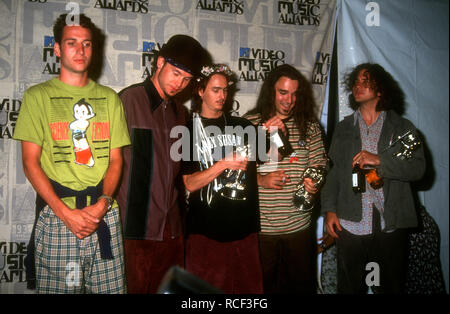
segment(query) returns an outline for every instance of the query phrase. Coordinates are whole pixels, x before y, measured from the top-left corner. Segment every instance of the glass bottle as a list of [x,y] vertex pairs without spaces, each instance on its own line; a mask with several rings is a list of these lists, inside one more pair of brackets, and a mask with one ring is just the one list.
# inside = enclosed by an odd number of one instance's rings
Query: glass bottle
[[282,129],[277,129],[277,131],[267,132],[267,136],[270,138],[270,142],[273,142],[277,148],[279,153],[283,158],[292,154],[294,151],[287,137],[288,136],[285,136],[281,130]]
[[366,176],[367,181],[373,189],[377,189],[382,187],[383,186],[383,182],[382,178],[378,176],[377,169],[375,168],[363,168],[363,172],[365,173],[365,178]]
[[366,189],[365,188],[365,176],[359,165],[360,164],[355,164],[355,165],[352,170],[352,189],[354,193],[364,193]]

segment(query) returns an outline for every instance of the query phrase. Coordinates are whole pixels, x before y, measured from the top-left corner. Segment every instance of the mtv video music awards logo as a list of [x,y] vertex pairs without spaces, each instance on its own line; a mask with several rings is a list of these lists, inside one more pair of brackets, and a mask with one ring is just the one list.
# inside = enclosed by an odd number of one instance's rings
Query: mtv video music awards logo
[[60,66],[59,68],[60,58],[55,55],[54,54],[54,46],[55,42],[53,36],[44,36],[44,38],[43,59],[42,60],[45,65],[42,74],[59,74],[60,72]]
[[123,0],[96,0],[94,7],[101,9],[107,9],[121,11],[126,11],[136,13],[141,13],[145,14],[149,12],[148,8],[149,2],[148,0],[133,0],[129,1]]
[[211,11],[218,12],[242,15],[244,11],[244,2],[235,0],[199,0],[197,3],[196,9],[199,10]]
[[326,84],[328,76],[330,65],[330,54],[328,53],[323,53],[319,51],[316,54],[316,60],[313,71],[312,76],[312,83],[322,85]]
[[307,25],[320,26],[320,0],[292,0],[290,1],[278,1],[279,24],[302,25]]
[[19,282],[25,282],[26,280],[25,272],[24,261],[27,251],[25,242],[10,242],[0,241],[0,284],[4,283]]
[[11,139],[13,134],[19,112],[20,107],[21,105],[21,101],[17,99],[3,98],[2,100],[0,97],[0,138]]
[[239,61],[239,65],[238,70],[240,71],[239,80],[244,81],[263,81],[269,72],[280,65],[284,64],[285,53],[281,50],[272,50],[256,48],[240,47]]
[[144,67],[144,71],[142,77],[142,78],[151,77],[154,73],[156,69],[151,67],[159,50],[161,49],[161,45],[159,43],[143,41],[142,57],[141,59],[142,67]]

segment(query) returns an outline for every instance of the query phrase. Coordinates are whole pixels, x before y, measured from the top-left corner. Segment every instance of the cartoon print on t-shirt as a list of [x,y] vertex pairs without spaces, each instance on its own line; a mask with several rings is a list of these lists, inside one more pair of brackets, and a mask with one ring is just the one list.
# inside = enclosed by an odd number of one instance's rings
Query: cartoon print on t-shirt
[[95,115],[91,106],[82,98],[75,104],[73,108],[74,116],[76,120],[70,123],[69,128],[72,131],[73,147],[75,154],[75,164],[85,165],[91,168],[94,164],[94,161],[91,150],[89,144],[87,140],[86,131],[89,126],[89,119],[93,118]]

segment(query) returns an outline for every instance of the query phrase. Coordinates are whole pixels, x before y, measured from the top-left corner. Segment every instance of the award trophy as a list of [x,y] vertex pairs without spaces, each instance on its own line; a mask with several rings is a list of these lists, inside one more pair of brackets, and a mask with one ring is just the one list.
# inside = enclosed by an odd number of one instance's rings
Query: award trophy
[[324,166],[319,166],[315,167],[310,167],[306,169],[303,175],[300,179],[300,181],[297,187],[297,191],[294,194],[293,203],[296,208],[302,212],[307,212],[311,211],[314,207],[315,201],[314,195],[306,191],[305,187],[303,182],[305,178],[311,178],[315,183],[315,187],[318,188],[324,183],[326,171]]
[[[242,182],[245,172],[241,170],[227,170],[226,174],[225,179],[229,180],[224,186],[221,190],[221,195],[227,198],[234,200],[246,200],[247,195],[246,194],[246,185]],[[240,154],[244,159],[248,154],[248,146],[236,147],[236,152]]]
[[403,160],[411,158],[412,154],[413,151],[418,148],[421,144],[421,142],[417,135],[416,135],[410,130],[403,135],[398,137],[398,139],[402,145],[400,150],[398,153],[394,154],[394,156]]

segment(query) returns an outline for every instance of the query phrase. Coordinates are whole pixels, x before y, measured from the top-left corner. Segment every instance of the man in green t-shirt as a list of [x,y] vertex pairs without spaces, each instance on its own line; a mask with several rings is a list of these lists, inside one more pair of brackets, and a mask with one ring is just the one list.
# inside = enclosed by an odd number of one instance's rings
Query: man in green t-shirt
[[31,87],[25,92],[13,138],[21,141],[24,172],[38,194],[37,198],[45,205],[38,213],[34,231],[35,239],[36,287],[38,293],[126,293],[123,249],[119,211],[117,204],[112,197],[115,192],[121,174],[122,164],[122,147],[130,144],[122,103],[114,91],[91,80],[88,75],[88,69],[92,58],[95,41],[101,33],[87,16],[80,14],[73,24],[67,15],[63,14],[56,21],[53,29],[55,38],[54,53],[60,60],[61,67],[59,77]]

